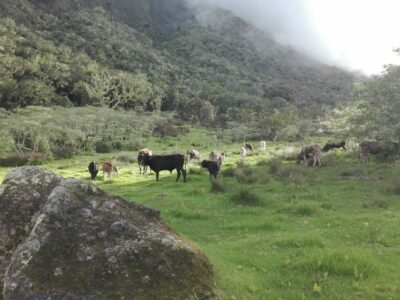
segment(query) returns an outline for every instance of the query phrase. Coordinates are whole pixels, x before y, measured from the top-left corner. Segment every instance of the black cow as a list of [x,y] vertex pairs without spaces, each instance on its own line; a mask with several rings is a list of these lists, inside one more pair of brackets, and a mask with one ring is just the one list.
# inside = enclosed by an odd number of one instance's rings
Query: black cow
[[176,181],[179,181],[181,172],[186,183],[186,170],[184,169],[185,159],[184,155],[178,154],[174,154],[172,155],[168,155],[160,156],[162,155],[145,156],[143,159],[143,163],[156,173],[156,181],[159,181],[159,172],[165,170],[172,172],[172,170],[177,169],[177,177]]
[[328,142],[327,145],[326,143],[322,149],[323,152],[327,152],[333,149],[337,148],[341,148],[345,150],[346,143],[344,142],[346,141],[343,141],[339,142]]
[[203,160],[201,163],[201,167],[206,169],[208,170],[210,175],[210,179],[212,179],[212,175],[216,180],[219,171],[220,169],[221,164],[217,162],[209,160]]
[[98,163],[96,162],[90,162],[88,166],[88,170],[91,176],[91,179],[94,180],[96,179],[99,169],[98,168]]

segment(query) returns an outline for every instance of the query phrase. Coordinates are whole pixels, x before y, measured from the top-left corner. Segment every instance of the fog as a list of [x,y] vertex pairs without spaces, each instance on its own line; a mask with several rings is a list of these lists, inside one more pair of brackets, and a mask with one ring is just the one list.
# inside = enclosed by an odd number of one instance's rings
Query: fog
[[385,64],[400,64],[400,58],[393,53],[393,49],[400,47],[400,35],[396,32],[400,25],[400,19],[396,16],[400,8],[400,1],[394,0],[190,0],[197,2],[210,2],[235,14],[270,34],[275,41],[283,45],[291,46],[313,58],[328,64],[341,66],[351,70],[358,70],[368,74],[376,74],[381,72]]

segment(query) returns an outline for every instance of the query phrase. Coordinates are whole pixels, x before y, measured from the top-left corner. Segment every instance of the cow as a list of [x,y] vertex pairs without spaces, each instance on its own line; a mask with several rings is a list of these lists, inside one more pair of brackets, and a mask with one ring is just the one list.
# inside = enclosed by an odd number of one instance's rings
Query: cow
[[244,161],[244,159],[247,155],[249,151],[249,150],[244,147],[241,147],[240,152],[240,161]]
[[221,166],[219,163],[211,160],[203,160],[201,163],[201,167],[207,169],[209,172],[210,176],[210,180],[211,180],[213,176],[216,179]]
[[260,141],[260,151],[265,152],[266,150],[266,141]]
[[178,154],[174,154],[172,155],[162,155],[144,156],[143,163],[144,161],[144,165],[149,166],[151,170],[153,170],[156,174],[156,181],[159,181],[159,172],[165,170],[172,172],[172,170],[177,169],[177,177],[176,182],[178,182],[180,178],[181,172],[183,176],[184,182],[186,182],[186,170],[184,169],[185,159],[184,155]]
[[146,148],[139,150],[137,160],[139,168],[139,174],[142,174],[142,166],[143,168],[143,173],[144,175],[147,171],[147,167],[148,166],[144,165],[144,157],[147,156],[152,156],[152,150]]
[[104,180],[111,177],[112,173],[116,173],[114,174],[118,175],[118,170],[116,165],[112,164],[112,163],[107,161],[102,164],[103,174],[103,176]]
[[214,150],[209,154],[209,160],[217,162],[220,166],[225,158],[225,154],[223,152],[219,153],[218,151]]
[[305,161],[304,162],[307,167],[307,161],[309,158],[313,158],[313,167],[315,167],[317,163],[320,168],[321,166],[321,157],[320,159],[321,154],[321,150],[319,146],[317,145],[314,145],[310,146],[303,147],[300,153],[297,157],[296,162],[298,165],[301,161]]
[[330,142],[326,143],[322,149],[323,152],[327,152],[333,149],[338,148],[342,148],[344,151],[346,145],[345,141],[340,141],[342,142]]
[[379,154],[383,154],[386,158],[390,155],[396,155],[400,152],[399,151],[400,148],[398,143],[396,143],[388,141],[362,141],[359,145],[359,161],[366,163],[368,162],[368,154],[376,155]]
[[245,149],[248,150],[249,154],[250,153],[252,152],[254,148],[252,144],[248,143],[245,144]]
[[98,163],[96,162],[90,162],[88,166],[88,170],[91,176],[91,180],[96,180],[99,169],[98,168]]
[[194,149],[188,149],[190,150],[186,150],[188,151],[186,152],[189,157],[189,163],[192,159],[196,159],[197,160],[201,158],[199,151],[198,151]]

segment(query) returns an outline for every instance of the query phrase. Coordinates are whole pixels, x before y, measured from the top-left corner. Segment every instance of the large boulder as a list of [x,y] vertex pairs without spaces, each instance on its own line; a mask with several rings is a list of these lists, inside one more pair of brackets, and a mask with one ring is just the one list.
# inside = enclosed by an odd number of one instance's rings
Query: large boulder
[[[3,278],[10,261],[12,255],[19,244],[29,236],[32,229],[41,210],[47,202],[48,196],[55,187],[61,182],[62,178],[54,173],[35,167],[25,167],[23,168],[18,168],[10,172],[6,175],[0,188],[0,292],[3,285]],[[0,293],[0,299],[2,298]]]
[[[5,207],[7,212],[12,214],[13,207],[6,206],[13,202],[15,207],[19,207],[17,198],[13,195],[28,187],[31,183],[23,174],[31,174],[33,178],[40,178],[44,188],[36,188],[41,185],[36,180],[32,190],[40,195],[41,203],[30,219],[23,215],[18,224],[17,216],[6,218],[13,223],[0,222],[0,232],[5,235],[6,240],[12,240],[9,228],[15,223],[18,228],[26,227],[24,233],[19,234],[19,244],[13,249],[11,243],[4,249],[7,253],[2,260],[7,264],[3,285],[3,299],[214,299],[214,281],[212,267],[205,255],[197,248],[186,241],[178,235],[161,219],[158,211],[152,208],[127,201],[119,197],[110,196],[90,183],[73,179],[61,180],[58,176],[38,168],[22,168],[14,171],[22,176],[14,176],[10,182],[10,175],[6,176],[4,184],[0,189],[0,208]],[[32,194],[30,198],[34,201],[39,197]]]

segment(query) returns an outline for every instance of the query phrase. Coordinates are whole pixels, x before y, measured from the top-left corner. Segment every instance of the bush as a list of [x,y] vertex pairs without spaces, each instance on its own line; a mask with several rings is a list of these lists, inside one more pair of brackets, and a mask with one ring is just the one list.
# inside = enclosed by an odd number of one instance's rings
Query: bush
[[96,152],[99,153],[108,153],[112,152],[113,149],[111,144],[103,141],[99,141],[95,143]]
[[292,170],[289,174],[289,175],[287,179],[288,184],[292,184],[296,186],[297,187],[302,185],[305,183],[306,179],[305,177],[306,175],[305,173],[297,170]]
[[353,177],[366,175],[366,173],[363,169],[349,167],[347,168],[341,172],[341,176],[346,177]]
[[51,149],[52,154],[57,158],[71,158],[75,153],[75,149],[73,146],[69,145],[64,145],[62,146],[56,146],[52,148]]
[[230,198],[233,203],[248,206],[260,206],[262,203],[261,199],[258,197],[259,196],[250,190],[251,189],[242,188],[241,190],[236,193]]
[[263,160],[259,160],[256,165],[259,166],[265,166],[269,165],[269,161],[266,159],[261,159]]
[[398,179],[394,179],[396,180],[393,180],[388,188],[388,189],[392,194],[396,195],[400,195],[400,180]]
[[28,164],[29,159],[26,157],[22,157],[15,155],[16,156],[11,156],[3,158],[0,158],[0,166],[3,167],[18,167],[23,166]]
[[257,175],[254,171],[254,170],[248,167],[240,167],[242,168],[237,168],[234,173],[234,175],[237,181],[240,183],[250,184],[258,182],[257,181]]
[[280,174],[282,172],[283,164],[282,166],[282,161],[278,159],[274,158],[275,159],[271,159],[268,163],[269,167],[269,170],[270,174]]
[[133,163],[137,160],[131,155],[127,154],[124,154],[120,155],[116,158],[117,160],[118,161],[124,163]]
[[227,177],[234,177],[235,175],[235,169],[231,167],[230,167],[222,171],[221,172],[222,176]]
[[218,179],[212,179],[211,182],[211,192],[216,193],[223,193],[225,192],[225,188],[222,182]]

